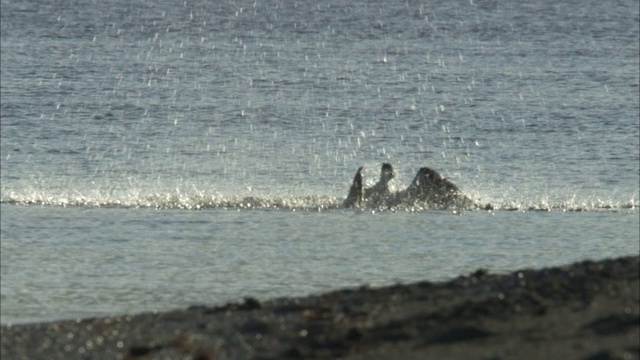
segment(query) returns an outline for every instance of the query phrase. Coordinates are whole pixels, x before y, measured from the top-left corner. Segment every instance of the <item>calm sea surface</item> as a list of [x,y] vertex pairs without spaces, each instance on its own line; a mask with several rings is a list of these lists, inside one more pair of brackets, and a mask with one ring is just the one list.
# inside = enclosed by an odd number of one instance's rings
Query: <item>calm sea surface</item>
[[[6,324],[180,308],[196,304],[216,304],[251,296],[262,299],[287,295],[304,295],[341,287],[445,279],[483,267],[498,272],[640,253],[639,1],[462,1],[181,1],[1,1],[1,235],[1,323]],[[399,172],[394,186],[404,188],[421,166],[431,166],[460,186],[470,197],[495,206],[496,211],[449,211],[414,208],[380,209],[340,209],[356,168],[366,166],[365,182],[375,183],[381,162],[391,162]]]

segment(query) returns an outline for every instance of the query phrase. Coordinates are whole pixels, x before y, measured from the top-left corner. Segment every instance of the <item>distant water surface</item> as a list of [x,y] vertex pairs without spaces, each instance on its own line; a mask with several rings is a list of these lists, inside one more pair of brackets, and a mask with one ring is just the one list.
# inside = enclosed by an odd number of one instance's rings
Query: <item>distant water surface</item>
[[[639,253],[640,134],[638,1],[537,1],[529,4],[500,1],[357,2],[195,1],[157,3],[112,0],[97,2],[85,0],[72,2],[1,1],[0,159],[1,319],[2,324],[166,309],[236,300],[248,295],[260,298],[315,293],[339,287],[427,280],[442,280],[483,267],[495,272]],[[478,202],[493,204],[497,210],[457,212],[416,208],[380,209],[340,209],[355,170],[364,164],[366,183],[375,183],[381,162],[391,162],[399,172],[394,186],[404,188],[422,165],[437,169]]]

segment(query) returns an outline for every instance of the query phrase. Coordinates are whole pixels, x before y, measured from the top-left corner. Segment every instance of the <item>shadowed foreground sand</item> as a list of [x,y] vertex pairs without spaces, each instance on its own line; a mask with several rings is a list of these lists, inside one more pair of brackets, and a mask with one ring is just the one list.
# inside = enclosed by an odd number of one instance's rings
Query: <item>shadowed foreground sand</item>
[[1,359],[305,359],[309,358],[394,359],[638,359],[640,355],[640,292],[639,288],[640,260],[638,256],[610,260],[581,262],[563,267],[520,271],[507,275],[492,275],[480,270],[444,283],[425,282],[372,289],[366,288],[343,290],[302,298],[283,298],[262,302],[247,298],[242,303],[219,306],[195,306],[188,309],[154,314],[144,314],[2,327]]

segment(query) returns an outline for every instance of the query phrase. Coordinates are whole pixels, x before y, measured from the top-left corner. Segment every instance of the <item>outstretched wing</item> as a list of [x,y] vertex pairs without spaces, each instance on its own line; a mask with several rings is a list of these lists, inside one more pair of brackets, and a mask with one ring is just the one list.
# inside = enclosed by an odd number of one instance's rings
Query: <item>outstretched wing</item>
[[476,206],[473,201],[463,194],[456,185],[433,170],[427,167],[423,167],[418,172],[412,183],[405,191],[403,197],[409,202],[423,202],[435,208],[468,208]]
[[361,204],[363,195],[363,186],[362,173],[363,167],[359,167],[353,179],[353,181],[347,197],[343,202],[343,206],[348,208],[353,207],[359,206]]

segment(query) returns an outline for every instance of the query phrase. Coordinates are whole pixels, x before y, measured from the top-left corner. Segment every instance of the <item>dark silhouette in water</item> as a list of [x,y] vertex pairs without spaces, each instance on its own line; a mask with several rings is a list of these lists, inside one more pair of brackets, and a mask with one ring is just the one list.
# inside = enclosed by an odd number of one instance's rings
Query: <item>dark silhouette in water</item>
[[391,191],[389,183],[395,176],[395,172],[391,164],[383,163],[379,181],[373,186],[369,188],[363,188],[362,172],[363,167],[358,168],[348,195],[343,204],[346,207],[362,207],[385,208],[397,206],[414,206],[419,205],[427,208],[440,209],[472,209],[477,208],[492,209],[491,205],[482,206],[469,198],[453,183],[428,167],[422,167],[410,185],[404,190],[396,192]]
[[359,167],[354,177],[353,181],[346,199],[344,200],[343,205],[345,207],[352,207],[361,206],[363,195],[362,173],[363,167]]
[[419,171],[411,184],[401,195],[404,201],[408,203],[425,203],[434,208],[454,208],[465,209],[478,207],[478,205],[464,194],[460,190],[456,185],[433,170],[427,167],[423,167]]
[[379,181],[376,184],[369,188],[364,188],[362,182],[362,173],[363,167],[358,168],[347,197],[343,203],[345,207],[368,206],[372,206],[379,207],[384,205],[391,206],[395,199],[395,195],[391,190],[389,184],[391,180],[395,177],[395,172],[391,164],[383,162]]

